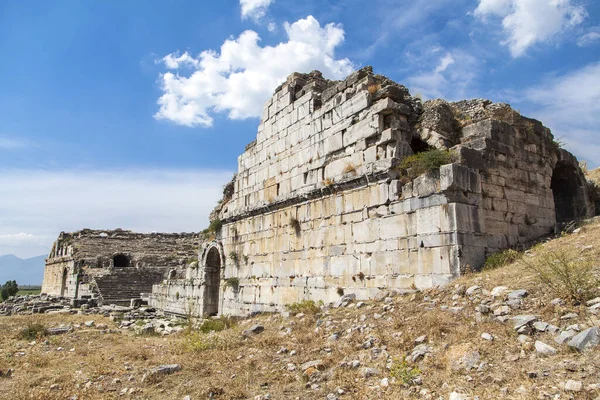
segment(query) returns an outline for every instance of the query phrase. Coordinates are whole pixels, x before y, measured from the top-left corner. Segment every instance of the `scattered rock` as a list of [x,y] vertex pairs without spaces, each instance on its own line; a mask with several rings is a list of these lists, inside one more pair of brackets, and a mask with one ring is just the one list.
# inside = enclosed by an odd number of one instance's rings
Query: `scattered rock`
[[566,331],[562,331],[555,339],[555,342],[559,344],[563,344],[564,343],[577,334],[575,333],[577,332],[570,330],[564,330]]
[[519,289],[521,290],[516,290],[509,293],[508,296],[509,299],[522,299],[528,296],[528,294],[527,290],[523,289]]
[[497,316],[503,316],[508,314],[511,312],[511,308],[505,305],[499,307],[494,310],[494,315]]
[[556,349],[538,340],[538,341],[535,342],[535,348],[538,353],[545,355],[551,355],[556,353],[557,351]]
[[581,381],[569,380],[568,380],[565,385],[565,391],[574,392],[579,392],[583,389],[582,388],[583,385]]
[[381,373],[380,372],[379,370],[375,368],[364,367],[360,370],[360,374],[364,377],[367,378],[375,376],[377,376]]
[[142,382],[156,379],[163,375],[173,374],[174,373],[181,370],[181,366],[178,364],[164,364],[166,365],[161,365],[154,368],[149,371],[142,376]]
[[538,321],[533,324],[533,328],[537,331],[541,332],[545,332],[547,329],[549,325],[548,323],[540,321]]
[[415,339],[415,344],[420,344],[426,342],[427,338],[427,336],[426,335],[422,335]]
[[473,285],[475,286],[472,286],[467,289],[466,290],[465,294],[468,296],[472,296],[473,295],[477,292],[479,292],[481,291],[481,287],[477,285]]
[[257,335],[263,332],[265,328],[261,325],[255,325],[250,328],[242,331],[242,336],[248,337],[253,335]]
[[568,343],[567,345],[580,351],[584,351],[588,349],[594,348],[600,344],[600,328],[596,327],[592,327],[574,336]]
[[48,335],[58,335],[65,334],[71,331],[71,327],[64,327],[60,326],[62,327],[48,328],[46,331]]
[[468,396],[465,395],[457,392],[451,392],[449,396],[449,400],[468,400]]
[[574,319],[578,318],[578,314],[574,313],[569,313],[564,315],[559,319],[564,320]]
[[490,334],[486,332],[481,334],[481,338],[488,341],[493,341],[494,339],[494,337]]
[[480,353],[469,343],[465,343],[450,347],[446,355],[448,361],[448,365],[450,369],[457,372],[462,370],[469,371],[478,367],[481,359]]
[[504,286],[499,286],[492,289],[491,294],[493,297],[497,297],[502,295],[503,294],[508,290],[508,288]]
[[517,331],[523,327],[533,323],[533,322],[537,321],[537,317],[533,315],[517,315],[517,316],[510,318],[510,320],[513,324],[513,328]]
[[315,360],[311,361],[301,364],[300,369],[304,372],[308,370],[309,369],[313,368],[317,370],[321,370],[324,369],[324,365],[322,360],[318,359],[320,360]]

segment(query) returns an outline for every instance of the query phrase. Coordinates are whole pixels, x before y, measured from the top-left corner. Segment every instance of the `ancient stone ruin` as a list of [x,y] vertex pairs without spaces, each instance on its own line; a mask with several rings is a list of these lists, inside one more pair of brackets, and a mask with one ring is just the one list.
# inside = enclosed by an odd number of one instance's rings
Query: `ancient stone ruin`
[[[575,157],[558,146],[548,128],[538,121],[522,116],[508,105],[480,99],[450,103],[439,99],[423,103],[410,95],[407,89],[366,67],[342,81],[327,81],[317,70],[309,74],[293,73],[266,104],[256,138],[238,159],[238,173],[225,188],[224,197],[211,216],[212,236],[201,241],[196,262],[182,263],[191,251],[192,238],[178,238],[187,245],[176,263],[140,261],[144,265],[178,269],[142,296],[153,306],[172,314],[208,316],[218,314],[238,315],[283,309],[285,305],[304,300],[334,302],[347,295],[361,299],[373,298],[381,289],[414,289],[446,284],[466,271],[480,268],[488,255],[502,248],[524,246],[572,221],[592,215],[593,205],[584,176]],[[65,263],[60,261],[70,250],[59,241],[48,262],[44,289],[72,294],[74,289],[99,281],[93,267],[72,257],[65,284]],[[84,259],[105,259],[97,271],[132,271],[131,279],[124,272],[120,281],[133,280],[135,268],[118,269],[118,248],[104,254],[99,230]],[[162,240],[152,255],[168,257]],[[83,275],[70,273],[85,265],[87,273]],[[132,251],[128,262],[138,262]],[[154,244],[147,240],[147,252]]]
[[69,233],[62,232],[56,241],[46,261],[42,293],[74,299],[96,299],[98,303],[115,304],[130,304],[131,299],[140,299],[141,293],[151,291],[153,285],[169,277],[168,273],[182,270],[187,262],[196,258],[199,239],[199,234],[165,234],[161,233],[143,234],[121,230],[107,231],[86,229],[77,232]]

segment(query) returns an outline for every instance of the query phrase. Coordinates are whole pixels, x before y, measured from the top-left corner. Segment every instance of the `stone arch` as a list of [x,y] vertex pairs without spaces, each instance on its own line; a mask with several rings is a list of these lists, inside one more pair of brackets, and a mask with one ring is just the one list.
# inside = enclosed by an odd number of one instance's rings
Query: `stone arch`
[[64,268],[62,274],[61,283],[61,287],[60,294],[62,298],[65,294],[67,289],[67,282],[68,272],[67,268]]
[[220,287],[221,277],[223,270],[224,263],[223,256],[223,252],[221,247],[218,243],[213,243],[205,248],[203,252],[202,259],[204,284],[203,305],[203,311],[202,313],[205,317],[219,314]]
[[559,161],[554,168],[551,180],[551,187],[553,194],[557,224],[560,225],[586,217],[587,213],[587,208],[586,195],[584,189],[584,183],[577,167],[565,161]]
[[116,268],[126,268],[130,266],[130,260],[128,256],[124,254],[117,254],[113,256],[113,266]]

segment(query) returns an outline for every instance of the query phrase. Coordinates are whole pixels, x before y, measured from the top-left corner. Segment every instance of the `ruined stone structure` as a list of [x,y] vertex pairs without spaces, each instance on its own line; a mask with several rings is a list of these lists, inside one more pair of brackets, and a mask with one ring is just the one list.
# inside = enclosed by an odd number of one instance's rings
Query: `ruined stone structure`
[[[549,130],[536,120],[525,118],[508,106],[480,99],[453,103],[437,100],[422,104],[403,87],[365,67],[342,81],[325,81],[319,72],[291,75],[266,104],[256,139],[238,159],[238,171],[212,218],[218,228],[215,238],[202,244],[198,264],[193,264],[180,279],[172,279],[154,286],[149,303],[172,313],[208,316],[219,313],[233,315],[280,310],[284,305],[307,299],[328,302],[338,300],[342,294],[354,294],[361,299],[371,298],[382,288],[424,288],[447,283],[467,270],[480,268],[486,256],[502,248],[521,246],[554,231],[557,224],[589,215],[592,209],[583,175],[574,156],[558,146]],[[433,149],[450,150],[450,159],[416,176],[406,157]]]
[[129,304],[131,299],[139,299],[142,292],[150,292],[153,285],[167,278],[170,271],[182,271],[185,264],[196,259],[199,242],[199,234],[164,234],[160,233],[144,234],[121,230],[108,231],[87,229],[71,233],[62,232],[56,241],[46,261],[42,293],[61,296],[74,299],[95,298],[101,303],[112,304]]

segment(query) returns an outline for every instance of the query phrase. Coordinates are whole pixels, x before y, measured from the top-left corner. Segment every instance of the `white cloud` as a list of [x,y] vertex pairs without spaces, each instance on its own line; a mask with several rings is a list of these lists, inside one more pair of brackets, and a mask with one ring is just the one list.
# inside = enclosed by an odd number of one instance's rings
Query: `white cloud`
[[476,76],[478,68],[478,64],[476,59],[468,53],[460,49],[455,49],[451,51],[446,51],[444,55],[440,57],[439,53],[444,50],[438,46],[434,46],[423,54],[417,55],[412,55],[415,59],[415,64],[424,65],[437,65],[433,69],[421,71],[405,78],[406,83],[413,94],[420,94],[424,99],[439,98],[443,98],[449,100],[455,100],[469,96],[472,83]]
[[568,148],[581,158],[586,160],[590,166],[600,166],[600,138],[597,132],[600,125],[600,62],[593,63],[564,75],[550,77],[541,84],[529,88],[524,91],[523,96],[519,96],[533,105],[533,116],[539,119],[546,125],[551,128],[555,136],[564,138]]
[[578,47],[584,47],[595,44],[595,43],[600,42],[600,27],[593,27],[589,32],[585,34],[578,38],[577,43]]
[[264,16],[268,7],[275,0],[240,0],[241,12],[242,19],[249,18],[256,20],[258,20]]
[[502,18],[502,25],[507,37],[501,44],[508,46],[513,57],[522,56],[533,44],[551,41],[569,29],[581,23],[587,15],[585,8],[575,4],[570,0],[479,0],[479,4],[473,15],[485,21],[487,16],[494,16]]
[[436,73],[440,73],[446,70],[449,66],[455,62],[454,58],[453,58],[452,54],[448,53],[440,60],[440,64],[436,67],[435,71]]
[[160,109],[155,115],[155,119],[166,119],[181,125],[207,127],[212,126],[214,113],[226,113],[230,119],[243,119],[253,117],[260,117],[264,102],[271,96],[274,89],[284,81],[291,72],[307,72],[318,69],[328,78],[340,79],[351,73],[354,67],[348,59],[335,59],[335,49],[344,41],[344,31],[340,25],[331,23],[322,27],[314,17],[310,16],[290,24],[286,22],[284,26],[288,40],[273,46],[260,47],[258,34],[250,30],[244,32],[236,39],[225,40],[219,53],[209,50],[204,51],[194,58],[186,52],[180,56],[175,53],[162,58],[167,69],[176,69],[180,67],[193,67],[193,72],[187,76],[169,72],[162,74],[160,80],[163,93],[158,102]]
[[92,171],[1,170],[0,175],[0,225],[0,255],[11,253],[21,257],[29,257],[45,253],[60,231],[73,231],[85,228],[108,229],[122,228],[143,232],[197,232],[207,227],[209,214],[222,196],[222,188],[231,178],[233,172],[202,170],[142,170]]
[[0,150],[12,150],[27,147],[28,145],[27,141],[22,140],[4,137],[0,137]]

